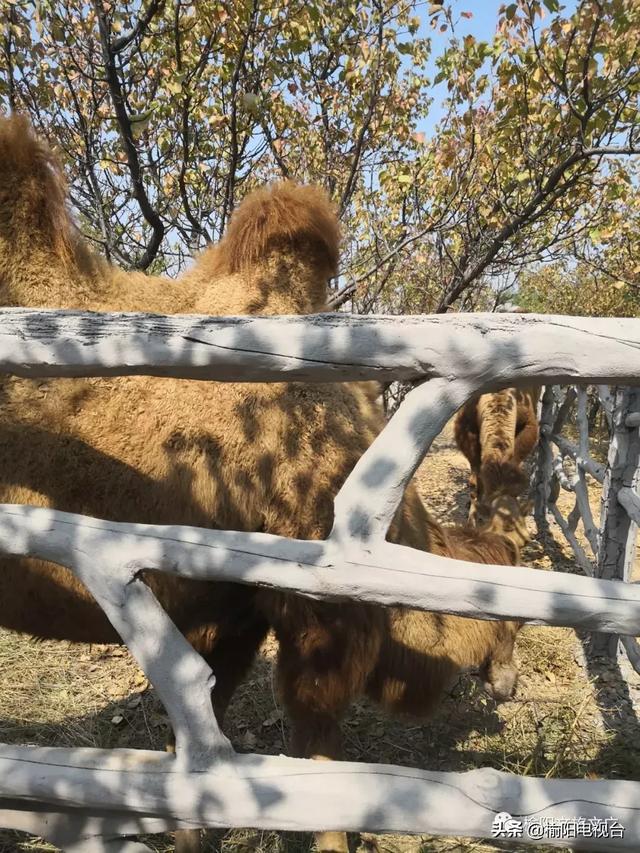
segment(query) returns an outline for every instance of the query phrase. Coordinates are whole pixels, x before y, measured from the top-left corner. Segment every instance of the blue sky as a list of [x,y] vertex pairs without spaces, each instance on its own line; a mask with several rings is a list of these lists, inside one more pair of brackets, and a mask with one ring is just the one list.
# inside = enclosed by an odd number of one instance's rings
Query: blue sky
[[[472,12],[472,19],[460,18],[456,25],[456,37],[461,38],[470,33],[479,41],[490,41],[496,30],[499,8],[506,0],[453,0],[457,19],[462,11]],[[451,35],[450,31],[441,34],[438,29],[432,30],[429,25],[428,5],[425,1],[421,14],[423,21],[419,35],[432,37],[432,52],[426,68],[432,80],[437,73],[436,60],[446,47]],[[428,118],[419,124],[419,130],[426,133],[427,137],[432,135],[437,122],[442,116],[441,102],[446,95],[446,82],[432,89],[433,101]],[[561,5],[562,15],[570,14],[576,7],[576,0],[569,0]]]
[[[498,11],[504,0],[459,0],[454,4],[458,14],[462,11],[472,12],[473,17],[469,19],[461,18],[456,25],[456,37],[461,38],[468,34],[472,34],[478,41],[489,41],[494,36],[498,18]],[[441,34],[438,29],[432,30],[429,25],[429,18],[426,3],[422,13],[423,23],[420,29],[420,35],[432,37],[432,50],[427,67],[427,72],[432,80],[437,72],[436,61],[448,44],[451,34],[449,30]],[[436,123],[442,115],[441,102],[446,95],[446,83],[443,83],[433,89],[433,102],[427,119],[420,123],[420,130],[426,133],[428,137],[432,135]]]

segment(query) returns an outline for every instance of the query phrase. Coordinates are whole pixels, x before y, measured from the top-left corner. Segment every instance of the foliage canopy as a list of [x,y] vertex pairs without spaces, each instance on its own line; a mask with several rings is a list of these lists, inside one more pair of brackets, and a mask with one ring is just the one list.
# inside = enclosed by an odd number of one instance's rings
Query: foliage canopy
[[[460,7],[431,2],[426,16],[419,2],[296,0],[206,0],[197,3],[157,0],[0,0],[0,109],[28,112],[38,129],[57,146],[70,176],[72,202],[81,228],[112,259],[127,266],[174,273],[189,254],[221,235],[234,205],[255,185],[282,176],[325,184],[340,208],[345,234],[343,273],[336,283],[335,305],[348,302],[358,311],[438,311],[492,307],[519,283],[528,303],[561,310],[555,294],[571,276],[585,282],[598,271],[598,293],[584,310],[635,312],[639,275],[637,165],[633,155],[640,150],[638,100],[640,93],[640,5],[634,0],[582,0],[570,14],[555,0],[523,0],[502,6],[490,43],[460,33],[471,14]],[[432,99],[445,86],[444,116],[428,136],[424,130]],[[441,49],[434,81],[425,71],[435,40]]]

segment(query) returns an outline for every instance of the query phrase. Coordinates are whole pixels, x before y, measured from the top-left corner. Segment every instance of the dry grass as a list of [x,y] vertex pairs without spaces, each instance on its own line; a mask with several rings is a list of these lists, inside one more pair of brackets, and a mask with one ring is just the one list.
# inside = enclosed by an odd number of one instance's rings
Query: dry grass
[[[515,700],[496,707],[472,677],[461,677],[435,717],[427,723],[389,719],[368,703],[357,703],[344,721],[345,757],[445,770],[464,770],[485,766],[525,775],[581,778],[588,776],[640,779],[640,731],[633,711],[640,697],[640,679],[634,675],[626,685],[615,667],[584,665],[583,646],[573,630],[561,628],[526,628],[521,631],[517,645],[521,676]],[[124,649],[108,646],[79,647],[66,643],[42,642],[0,631],[0,741],[51,745],[164,747],[166,717],[140,670]],[[288,731],[271,679],[275,641],[268,640],[245,683],[238,691],[229,710],[227,730],[237,749],[275,755],[286,750]],[[464,461],[445,432],[417,475],[420,488],[437,517],[460,522],[465,514],[466,472]],[[305,853],[313,846],[309,834],[237,830],[209,833],[205,849],[235,853]],[[362,850],[377,848],[383,853],[486,853],[505,848],[478,841],[394,835],[362,837]],[[544,542],[532,542],[524,554],[524,563],[545,570],[576,571],[573,558],[559,535]],[[16,833],[0,832],[0,851],[53,851],[52,846]],[[164,853],[172,850],[172,838],[167,835],[145,838],[151,849]],[[509,842],[509,851],[547,851],[549,847],[521,847]],[[593,489],[594,509],[597,513],[598,489]]]

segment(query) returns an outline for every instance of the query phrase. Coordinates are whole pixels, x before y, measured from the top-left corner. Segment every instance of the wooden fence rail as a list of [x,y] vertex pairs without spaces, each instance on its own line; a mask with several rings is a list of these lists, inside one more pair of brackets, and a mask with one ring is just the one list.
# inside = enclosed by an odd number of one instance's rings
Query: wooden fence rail
[[[48,510],[13,506],[0,506],[0,554],[37,556],[67,566],[87,585],[139,662],[167,709],[177,740],[176,756],[129,750],[57,750],[34,747],[0,747],[0,824],[38,833],[67,850],[144,850],[121,836],[176,827],[244,825],[258,828],[398,831],[488,837],[496,814],[507,811],[520,817],[618,818],[626,830],[623,837],[582,838],[581,849],[637,849],[640,844],[640,783],[527,779],[486,769],[463,773],[436,773],[381,765],[315,762],[278,757],[236,755],[218,727],[208,698],[215,676],[178,631],[139,576],[142,568],[273,586],[320,598],[347,598],[490,618],[510,617],[538,623],[572,625],[633,636],[640,633],[640,588],[625,583],[448,560],[384,541],[405,486],[444,424],[473,393],[516,383],[583,381],[640,385],[640,320],[582,319],[561,317],[473,315],[410,318],[317,316],[286,318],[223,318],[111,315],[7,309],[0,311],[0,370],[24,376],[93,376],[146,374],[227,381],[272,381],[429,380],[411,391],[382,433],[361,458],[335,499],[335,526],[325,541],[299,541],[263,534],[113,523]],[[563,847],[577,842],[557,839],[545,842]],[[521,843],[540,843],[524,836]]]

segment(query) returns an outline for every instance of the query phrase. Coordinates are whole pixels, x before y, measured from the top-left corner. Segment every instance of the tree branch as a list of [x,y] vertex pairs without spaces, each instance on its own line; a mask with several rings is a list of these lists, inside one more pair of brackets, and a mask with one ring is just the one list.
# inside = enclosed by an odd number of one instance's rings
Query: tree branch
[[391,260],[396,256],[405,248],[423,237],[427,234],[436,230],[434,225],[430,225],[414,235],[400,242],[372,267],[366,272],[340,290],[327,301],[327,308],[331,310],[335,310],[346,302],[355,294],[358,285],[372,276],[385,264]]
[[[195,234],[200,236],[207,242],[211,242],[211,238],[202,224],[194,215],[188,197],[185,178],[190,151],[189,119],[191,103],[191,96],[187,90],[181,100],[181,130],[182,160],[178,177],[178,183],[182,205],[185,215]],[[174,30],[176,61],[176,66],[179,73],[183,70],[180,30],[180,21],[181,1],[177,0],[174,13]],[[193,244],[193,236],[189,243]],[[190,245],[191,251],[194,245]]]
[[118,54],[122,51],[137,38],[144,33],[157,12],[161,11],[164,6],[165,0],[152,0],[146,12],[138,21],[136,25],[131,32],[113,41],[111,45],[111,50],[114,55]]
[[110,42],[108,21],[100,0],[94,0],[94,8],[98,19],[101,47],[107,82],[116,117],[132,183],[132,193],[138,204],[142,214],[152,229],[152,233],[144,253],[134,266],[140,269],[146,269],[155,259],[163,239],[165,231],[164,225],[158,213],[152,205],[146,192],[142,177],[142,170],[137,150],[134,144],[132,130],[118,73],[115,60],[116,55]]
[[234,207],[235,185],[235,175],[238,164],[239,154],[237,119],[237,96],[240,74],[245,57],[250,37],[251,37],[258,9],[258,0],[254,0],[247,26],[234,68],[231,83],[231,119],[230,124],[231,152],[226,184],[224,203],[221,215],[220,231],[223,232],[226,222]]
[[[541,206],[548,201],[558,187],[567,171],[577,164],[593,157],[599,157],[607,155],[625,155],[640,154],[640,148],[630,144],[622,146],[600,146],[589,148],[581,147],[574,151],[552,170],[547,179],[524,207],[522,211],[507,221],[498,232],[481,256],[471,265],[454,277],[453,284],[444,295],[436,309],[436,313],[444,313],[472,282],[478,278],[491,263],[509,239],[533,220]],[[562,194],[551,199],[554,203]],[[569,181],[563,191],[571,185]]]
[[266,120],[263,120],[262,125],[262,129],[268,144],[270,150],[284,178],[287,179],[290,177],[290,171],[284,160],[278,151],[275,143],[276,141],[270,131]]
[[380,19],[378,27],[378,54],[374,73],[374,77],[369,104],[355,143],[353,157],[349,174],[341,198],[339,206],[340,216],[342,216],[352,196],[364,146],[366,134],[370,127],[379,93],[378,89],[380,80],[380,68],[382,60],[384,33],[384,15],[382,7],[380,7]]
[[12,113],[16,111],[16,97],[14,73],[13,53],[12,34],[11,27],[15,22],[15,7],[9,4],[9,15],[6,23],[7,27],[6,36],[4,41],[3,52],[5,56],[8,87],[8,95],[9,105]]

